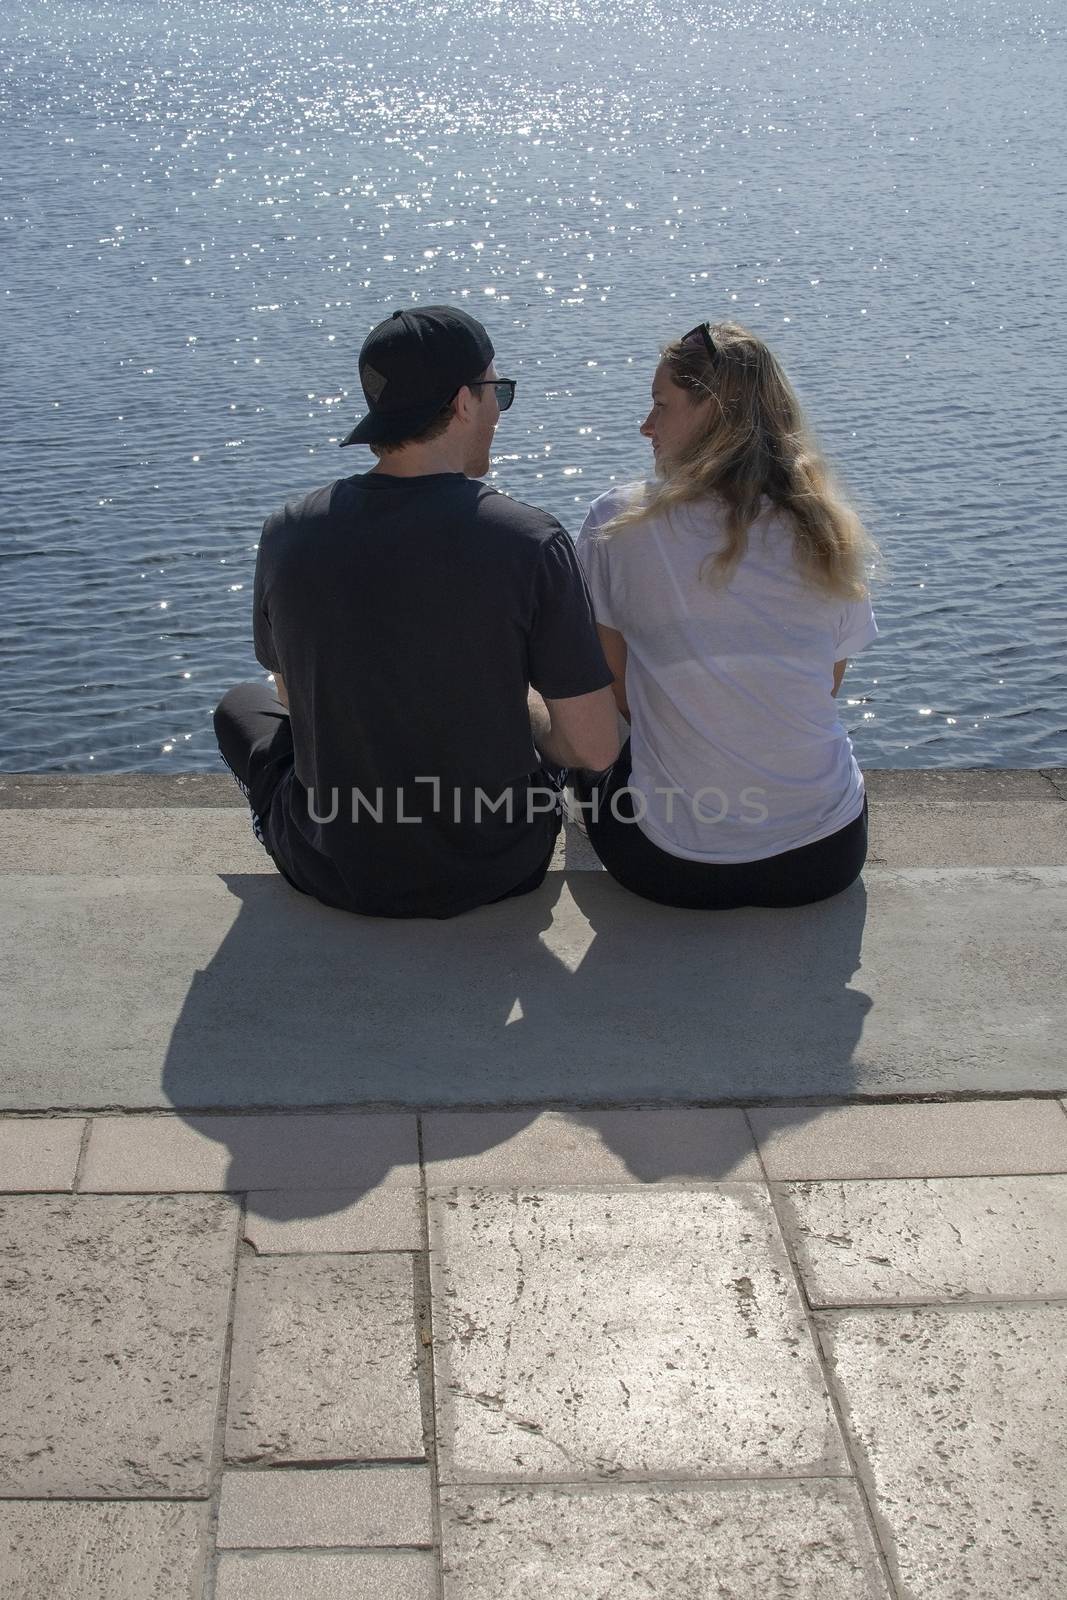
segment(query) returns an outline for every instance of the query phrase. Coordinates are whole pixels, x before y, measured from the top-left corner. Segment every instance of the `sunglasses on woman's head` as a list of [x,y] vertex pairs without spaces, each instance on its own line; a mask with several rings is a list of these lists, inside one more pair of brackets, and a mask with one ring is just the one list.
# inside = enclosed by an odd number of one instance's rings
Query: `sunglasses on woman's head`
[[711,361],[715,362],[718,358],[719,352],[714,342],[707,323],[702,323],[685,334],[680,341],[681,345],[701,343]]
[[505,379],[496,379],[492,380],[476,380],[465,386],[472,388],[490,386],[494,388],[499,409],[502,412],[508,410],[513,403],[517,380]]

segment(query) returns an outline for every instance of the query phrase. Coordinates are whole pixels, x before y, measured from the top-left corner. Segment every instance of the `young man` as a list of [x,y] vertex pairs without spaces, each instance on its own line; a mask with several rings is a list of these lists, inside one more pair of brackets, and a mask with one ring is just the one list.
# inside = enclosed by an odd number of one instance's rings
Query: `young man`
[[606,768],[619,752],[611,675],[600,648],[585,580],[567,532],[549,516],[481,484],[500,411],[510,406],[516,384],[495,374],[493,347],[483,326],[456,307],[426,307],[396,312],[369,333],[358,363],[368,412],[342,444],[367,443],[378,458],[372,471],[336,481],[273,514],[264,525],[253,590],[256,658],[275,675],[276,695],[261,684],[242,684],[223,697],[214,717],[221,752],[249,799],[257,834],[290,884],[332,906],[373,915],[446,917],[538,887],[544,876],[560,824],[561,768]]

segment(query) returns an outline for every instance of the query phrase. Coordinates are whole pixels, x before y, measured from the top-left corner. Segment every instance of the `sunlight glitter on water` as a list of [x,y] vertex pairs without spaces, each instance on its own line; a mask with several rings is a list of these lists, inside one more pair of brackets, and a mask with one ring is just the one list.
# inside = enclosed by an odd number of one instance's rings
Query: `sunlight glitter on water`
[[[337,460],[330,448],[362,408],[354,357],[365,330],[396,304],[458,299],[484,316],[521,396],[498,433],[494,482],[550,509],[575,532],[589,497],[648,468],[637,427],[659,344],[705,316],[747,319],[777,345],[888,557],[876,602],[884,637],[850,669],[859,757],[869,764],[1067,761],[1063,423],[1064,324],[1060,267],[1063,28],[1058,8],[971,0],[958,5],[736,4],[442,0],[430,10],[404,0],[345,6],[310,0],[219,7],[196,0],[147,0],[134,15],[113,1],[29,0],[0,25],[6,169],[2,195],[11,388],[0,435],[10,499],[0,536],[8,599],[0,648],[0,763],[9,768],[215,764],[209,709],[226,684],[253,674],[248,601],[256,528],[275,503],[361,463]],[[169,597],[146,608],[139,572],[166,559]],[[196,671],[173,678],[175,641]]]

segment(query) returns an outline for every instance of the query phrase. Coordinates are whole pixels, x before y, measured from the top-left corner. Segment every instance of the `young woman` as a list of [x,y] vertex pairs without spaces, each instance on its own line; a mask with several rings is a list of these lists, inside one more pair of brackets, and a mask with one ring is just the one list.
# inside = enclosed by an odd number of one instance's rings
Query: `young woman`
[[612,770],[577,789],[591,842],[605,867],[624,886],[652,901],[689,908],[801,905],[847,889],[860,873],[867,851],[867,811],[863,780],[835,701],[848,660],[877,636],[865,574],[874,546],[819,457],[794,393],[775,357],[761,340],[737,324],[702,325],[665,349],[654,376],[651,409],[640,430],[653,446],[656,480],[607,492],[591,506],[578,542],[620,713],[630,722],[631,736]]

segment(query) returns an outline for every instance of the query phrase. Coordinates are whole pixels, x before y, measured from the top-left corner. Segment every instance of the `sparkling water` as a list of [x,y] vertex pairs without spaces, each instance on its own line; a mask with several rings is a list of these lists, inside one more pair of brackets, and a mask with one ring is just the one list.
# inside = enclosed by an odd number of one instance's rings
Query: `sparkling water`
[[251,651],[251,580],[261,519],[280,501],[372,462],[335,444],[363,409],[355,361],[365,331],[397,305],[455,300],[485,321],[518,397],[497,431],[493,482],[578,528],[588,501],[611,484],[645,475],[651,456],[638,431],[659,346],[701,319],[740,319],[770,341],[795,379],[826,448],[884,551],[874,598],[883,638],[849,668],[842,699],[861,763],[872,766],[1067,764],[1067,463],[1065,459],[1065,29],[1060,5],[999,0],[842,0],[714,6],[685,0],[256,0],[20,0],[0,17],[0,242],[2,246],[0,764],[7,770],[214,769],[210,709],[228,684],[261,674]]

